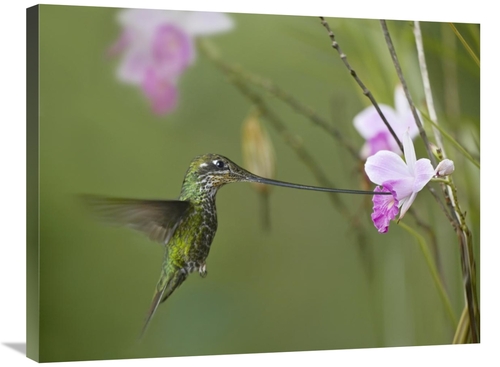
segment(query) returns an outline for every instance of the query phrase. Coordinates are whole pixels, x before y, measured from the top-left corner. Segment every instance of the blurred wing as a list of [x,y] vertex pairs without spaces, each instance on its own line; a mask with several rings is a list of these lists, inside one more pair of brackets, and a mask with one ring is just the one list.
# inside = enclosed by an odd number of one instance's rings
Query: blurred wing
[[83,198],[85,203],[90,206],[94,214],[101,220],[111,225],[125,226],[144,233],[152,240],[163,244],[167,244],[178,225],[189,209],[190,203],[186,201],[172,200],[146,200],[132,199],[108,198],[90,195],[84,195]]

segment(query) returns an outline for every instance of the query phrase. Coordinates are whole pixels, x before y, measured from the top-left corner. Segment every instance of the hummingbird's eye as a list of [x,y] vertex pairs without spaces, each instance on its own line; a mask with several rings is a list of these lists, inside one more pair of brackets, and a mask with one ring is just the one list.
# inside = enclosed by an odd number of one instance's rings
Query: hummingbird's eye
[[220,160],[215,160],[217,161],[214,161],[215,166],[220,169],[221,169],[225,168],[225,164],[224,161]]

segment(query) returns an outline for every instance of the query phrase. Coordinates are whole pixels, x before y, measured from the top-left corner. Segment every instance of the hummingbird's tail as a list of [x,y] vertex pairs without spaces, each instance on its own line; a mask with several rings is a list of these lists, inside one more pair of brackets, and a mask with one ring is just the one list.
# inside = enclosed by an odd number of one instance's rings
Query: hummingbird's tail
[[[160,303],[164,302],[174,291],[177,288],[181,285],[188,275],[183,269],[168,263],[163,267],[161,275],[156,287],[155,293],[146,317],[139,339],[142,339],[156,310]],[[167,252],[165,256],[168,256]]]

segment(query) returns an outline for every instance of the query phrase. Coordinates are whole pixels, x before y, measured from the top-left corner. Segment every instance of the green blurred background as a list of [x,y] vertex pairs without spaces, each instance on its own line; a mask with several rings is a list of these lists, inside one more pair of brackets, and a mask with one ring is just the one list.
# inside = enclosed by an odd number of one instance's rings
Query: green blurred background
[[[210,61],[199,54],[195,64],[182,76],[179,84],[180,104],[170,116],[154,116],[139,89],[119,82],[116,78],[117,59],[107,59],[106,51],[121,33],[115,17],[119,9],[41,5],[40,12],[40,361],[55,361],[334,349],[451,343],[454,331],[415,239],[393,222],[388,234],[379,235],[370,220],[371,198],[344,195],[341,199],[363,223],[364,242],[360,243],[350,220],[339,213],[323,193],[274,188],[271,197],[271,232],[262,229],[257,194],[249,184],[228,185],[218,195],[219,228],[207,262],[209,276],[203,280],[195,274],[159,309],[143,341],[137,341],[159,274],[163,253],[161,246],[130,230],[106,227],[94,221],[75,198],[79,192],[135,198],[177,198],[190,159],[205,152],[221,153],[242,165],[241,125],[252,106]],[[332,122],[359,149],[364,143],[352,126],[352,118],[369,103],[340,60],[318,18],[241,14],[231,14],[236,26],[231,32],[211,37],[224,59],[270,79]],[[441,124],[472,153],[479,155],[479,69],[445,23],[422,23],[428,66]],[[349,61],[379,102],[392,105],[397,78],[377,20],[327,19]],[[261,93],[319,164],[337,188],[362,188],[360,165],[332,138],[274,97]],[[431,195],[424,189],[413,206],[423,220],[432,225],[438,241],[446,285],[456,317],[460,316],[464,301],[457,237]],[[479,270],[479,172],[451,147],[447,148],[456,165],[455,181],[474,236]],[[415,101],[421,108],[424,99],[410,22],[387,22]],[[267,124],[277,155],[277,179],[306,184],[317,184],[308,169],[272,128]],[[479,25],[458,24],[458,28],[479,55]],[[415,141],[418,157],[426,154],[420,139]],[[420,231],[410,215],[403,221]]]

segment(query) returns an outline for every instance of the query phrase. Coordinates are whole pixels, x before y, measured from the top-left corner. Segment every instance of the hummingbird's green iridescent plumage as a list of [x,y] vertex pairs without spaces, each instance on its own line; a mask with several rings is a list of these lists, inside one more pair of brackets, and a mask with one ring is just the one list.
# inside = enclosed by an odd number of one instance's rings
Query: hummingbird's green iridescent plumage
[[204,154],[193,159],[186,173],[178,200],[158,200],[110,199],[87,195],[86,200],[103,219],[113,224],[123,225],[145,233],[152,240],[160,243],[166,247],[161,272],[143,329],[144,333],[159,304],[164,301],[180,286],[190,273],[197,271],[203,277],[207,275],[206,260],[217,229],[217,214],[215,200],[218,189],[226,184],[234,182],[252,182],[317,191],[359,194],[376,194],[370,191],[334,189],[294,184],[259,177],[243,169],[227,158],[217,154]]

